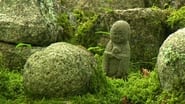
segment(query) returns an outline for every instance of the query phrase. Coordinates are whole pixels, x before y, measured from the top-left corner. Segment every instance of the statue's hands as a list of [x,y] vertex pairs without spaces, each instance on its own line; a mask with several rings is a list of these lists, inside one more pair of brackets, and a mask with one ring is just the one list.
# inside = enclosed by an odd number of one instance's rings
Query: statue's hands
[[106,56],[113,57],[112,53],[107,51],[104,52],[104,53]]
[[113,54],[117,54],[121,53],[121,50],[118,48],[113,48],[112,52]]
[[112,52],[106,52],[108,51],[104,52],[105,55],[106,53],[106,57],[107,55],[110,59],[111,58],[121,59],[120,54],[116,54]]

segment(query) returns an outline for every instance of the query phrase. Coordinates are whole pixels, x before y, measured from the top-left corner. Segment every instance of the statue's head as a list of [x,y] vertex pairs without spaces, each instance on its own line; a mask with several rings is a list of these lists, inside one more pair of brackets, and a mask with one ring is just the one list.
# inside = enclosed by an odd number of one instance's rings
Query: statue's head
[[118,21],[116,21],[112,26],[110,32],[110,38],[112,42],[120,44],[118,43],[124,43],[128,41],[129,40],[129,36],[131,32],[130,31],[130,26],[126,21],[120,20]]

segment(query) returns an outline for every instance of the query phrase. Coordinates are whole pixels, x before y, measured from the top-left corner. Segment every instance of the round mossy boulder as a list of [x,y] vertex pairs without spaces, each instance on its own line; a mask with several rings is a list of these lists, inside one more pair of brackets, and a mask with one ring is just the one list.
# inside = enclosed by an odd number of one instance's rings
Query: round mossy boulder
[[52,44],[43,50],[35,53],[30,56],[27,61],[24,67],[23,73],[25,92],[28,96],[35,97],[57,97],[70,96],[82,94],[87,92],[88,90],[91,77],[95,74],[95,70],[97,66],[97,64],[93,56],[86,49],[63,42],[58,42],[60,43],[56,43]]
[[156,69],[157,69],[159,76],[160,81],[162,88],[163,88],[167,90],[178,90],[182,89],[185,90],[185,28],[183,28],[170,35],[164,42],[160,48],[159,53],[157,59]]

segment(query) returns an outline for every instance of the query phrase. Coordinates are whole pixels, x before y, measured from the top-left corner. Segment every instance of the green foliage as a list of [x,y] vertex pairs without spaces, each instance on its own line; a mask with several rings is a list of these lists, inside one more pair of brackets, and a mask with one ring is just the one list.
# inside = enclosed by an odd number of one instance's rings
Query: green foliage
[[16,46],[16,48],[23,47],[27,47],[32,48],[32,45],[30,44],[22,43],[18,43]]
[[60,37],[58,37],[58,40],[61,41],[68,41],[73,37],[74,31],[74,27],[70,21],[69,19],[69,15],[66,13],[62,13],[58,15],[57,19],[58,21],[57,20],[58,25],[62,27],[62,29]]
[[79,25],[77,31],[76,35],[78,36],[79,35],[85,35],[86,32],[90,30],[93,26],[95,21],[96,21],[97,17],[96,15],[92,17],[91,17],[85,22]]
[[131,72],[128,77],[127,81],[121,79],[117,79],[106,77],[101,65],[102,60],[102,56],[96,55],[95,56],[96,59],[99,64],[97,70],[95,71],[96,75],[92,77],[91,82],[88,84],[92,87],[89,88],[89,93],[80,96],[73,96],[66,98],[54,98],[48,99],[44,98],[40,99],[34,99],[28,98],[24,95],[22,81],[22,75],[16,72],[10,72],[4,69],[0,69],[0,103],[5,104],[122,104],[123,97],[127,97],[128,101],[133,103],[134,104],[173,104],[175,103],[180,104],[184,104],[185,93],[184,91],[178,92],[180,91],[175,91],[171,92],[163,91],[160,87],[160,85],[157,74],[154,69],[154,71],[150,72],[150,76],[145,77],[140,74],[140,72]]
[[89,14],[84,14],[86,13],[82,12],[83,13],[79,12],[80,14],[79,15],[75,14],[78,16],[82,16],[80,17],[82,18],[76,17],[80,19],[76,20],[79,22],[76,30],[75,35],[72,41],[72,42],[76,44],[80,44],[86,47],[96,46],[96,43],[99,36],[97,35],[95,35],[96,27],[97,23],[98,15],[93,15],[92,13],[92,16],[88,17]]
[[103,55],[103,53],[105,49],[103,47],[97,46],[95,47],[89,47],[88,50],[94,54]]
[[181,8],[177,10],[171,9],[171,13],[167,20],[167,24],[174,30],[176,30],[180,28],[185,27],[185,6],[183,7],[181,7]]
[[96,32],[95,33],[95,34],[99,34],[106,35],[110,35],[110,32],[98,31]]
[[130,99],[134,104],[146,104],[147,101],[147,104],[152,104],[152,102],[156,100],[156,95],[158,95],[160,91],[158,78],[156,73],[155,72],[151,72],[149,77],[144,77],[139,73],[132,73],[129,75],[128,82],[125,82],[125,85],[123,89],[121,89],[121,91],[123,94],[123,96],[127,96],[129,100]]
[[177,91],[169,92],[164,90],[164,91],[161,92],[160,95],[159,94],[155,103],[156,104],[184,104],[185,102],[184,97],[185,99],[185,91]]
[[157,104],[152,102],[156,102],[156,101],[158,97],[157,95],[159,95],[161,91],[159,87],[159,82],[157,78],[157,74],[155,72],[151,72],[151,75],[148,77],[144,77],[139,73],[131,73],[129,76],[128,82],[121,79],[116,79],[108,78],[107,76],[108,85],[110,86],[106,87],[106,90],[100,90],[98,93],[92,94],[89,93],[83,96],[77,96],[72,98],[72,102],[75,104],[122,104],[122,99],[123,97],[127,97],[129,101],[133,103],[134,104]]
[[105,73],[102,69],[102,56],[100,56],[96,54],[95,57],[98,63],[97,69],[95,71],[95,75],[94,73],[90,81],[89,90],[91,93],[96,93],[100,91],[105,91],[106,89],[109,85],[106,79],[106,77]]
[[59,38],[59,40],[67,41],[73,44],[76,44],[81,45],[87,48],[96,46],[98,42],[98,40],[101,36],[102,35],[110,35],[108,34],[110,33],[101,31],[101,29],[96,26],[99,26],[100,22],[102,22],[100,19],[100,15],[96,12],[92,10],[88,10],[88,11],[81,9],[75,9],[71,12],[67,13],[61,13],[58,17],[58,25],[62,27],[63,29],[62,33]]
[[1,68],[0,71],[0,93],[1,91],[0,96],[2,96],[7,99],[15,99],[23,95],[24,94],[23,91],[23,85],[22,87],[23,80],[22,76],[17,72],[9,72],[8,70],[4,69]]
[[[73,12],[73,17],[74,15],[76,25],[75,30],[75,36],[71,39],[71,43],[75,44],[79,44],[87,48],[92,47],[98,46],[97,45],[97,44],[99,40],[99,39],[102,35],[106,35],[101,32],[102,29],[98,27],[102,21],[99,19],[101,18],[99,14],[93,11],[87,11],[79,9],[75,9]],[[107,35],[108,32],[103,32]]]

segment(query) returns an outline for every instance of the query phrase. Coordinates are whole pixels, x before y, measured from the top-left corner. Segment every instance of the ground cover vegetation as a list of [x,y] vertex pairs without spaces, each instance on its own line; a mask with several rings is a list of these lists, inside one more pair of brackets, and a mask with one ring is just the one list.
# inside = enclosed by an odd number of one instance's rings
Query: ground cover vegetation
[[180,92],[176,91],[172,92],[163,91],[160,87],[160,82],[159,84],[158,76],[155,70],[151,71],[149,75],[148,76],[144,76],[140,71],[130,72],[128,79],[128,80],[117,79],[106,77],[104,72],[101,68],[101,61],[102,57],[97,55],[96,56],[99,62],[99,66],[95,73],[99,75],[91,79],[92,87],[89,92],[89,93],[82,95],[63,98],[50,98],[34,99],[27,97],[24,93],[23,80],[22,76],[20,72],[10,71],[4,68],[1,68],[0,73],[0,103],[7,104],[121,104],[124,102],[129,102],[133,104],[173,104],[178,102],[180,104],[185,103],[183,99],[185,96],[185,92]]

